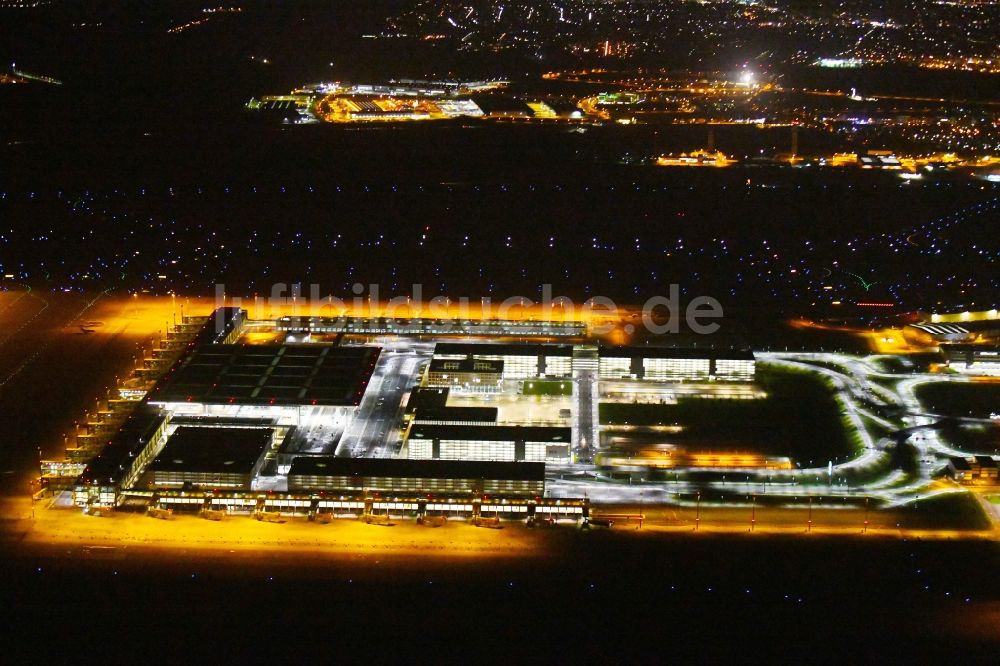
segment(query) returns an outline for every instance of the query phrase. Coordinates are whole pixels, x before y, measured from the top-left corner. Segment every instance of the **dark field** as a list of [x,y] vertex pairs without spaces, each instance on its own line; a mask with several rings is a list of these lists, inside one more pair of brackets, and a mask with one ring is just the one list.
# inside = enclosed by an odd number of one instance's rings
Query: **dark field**
[[[37,479],[39,454],[46,459],[63,459],[65,446],[63,435],[72,433],[75,422],[83,422],[86,411],[95,411],[96,400],[106,398],[106,388],[114,385],[115,377],[124,378],[132,368],[139,344],[148,346],[152,336],[165,329],[171,316],[169,300],[157,311],[126,296],[92,293],[86,294],[18,289],[0,292],[0,494],[28,495],[30,480]],[[89,334],[81,330],[82,322],[91,325]]]
[[917,395],[921,402],[930,412],[947,416],[989,419],[992,413],[1000,413],[1000,383],[988,383],[984,382],[962,383],[949,382],[921,385],[917,390]]
[[646,404],[602,403],[600,409],[601,422],[608,424],[653,425],[682,425],[684,431],[669,436],[670,441],[686,448],[699,450],[748,451],[790,457],[804,467],[849,457],[853,454],[832,390],[814,375],[772,368],[758,370],[758,381],[769,396],[758,400],[739,400],[682,398],[675,404]]
[[508,663],[512,660],[600,662],[686,660],[706,662],[771,658],[783,661],[870,663],[881,660],[924,662],[948,657],[959,643],[963,662],[995,663],[1000,607],[995,571],[999,561],[995,543],[932,543],[891,541],[680,538],[573,532],[560,535],[562,556],[537,560],[462,563],[363,556],[317,570],[271,561],[265,554],[255,561],[241,560],[232,568],[185,558],[152,569],[115,561],[18,560],[8,567],[1,597],[5,627],[19,626],[19,642],[6,658],[44,661],[51,658],[120,662],[204,659],[289,662],[312,658],[375,662],[405,662],[418,653],[441,662]]

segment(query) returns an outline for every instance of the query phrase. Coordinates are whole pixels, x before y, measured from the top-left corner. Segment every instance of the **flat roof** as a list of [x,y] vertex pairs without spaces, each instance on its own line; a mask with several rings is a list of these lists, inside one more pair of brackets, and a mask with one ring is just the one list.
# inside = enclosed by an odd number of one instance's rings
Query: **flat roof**
[[86,467],[80,478],[81,482],[117,483],[123,481],[125,474],[156,432],[162,425],[166,418],[162,411],[147,405],[139,405],[129,416],[103,449]]
[[465,440],[548,442],[558,444],[569,444],[571,440],[571,429],[567,427],[543,426],[529,426],[459,425],[440,425],[414,424],[410,431],[409,439],[442,439]]
[[344,476],[396,478],[508,480],[545,481],[545,464],[540,462],[421,460],[366,458],[348,458],[328,456],[318,457],[297,457],[293,462],[289,471],[289,477],[304,475],[327,476]]
[[438,406],[426,407],[420,406],[415,411],[415,423],[431,421],[457,422],[466,421],[487,422],[496,423],[498,416],[498,407],[452,406]]
[[950,462],[953,468],[960,471],[967,471],[971,470],[970,462],[966,459],[961,457],[950,457]]
[[375,347],[341,347],[320,344],[236,345],[205,345],[194,350],[177,363],[150,393],[148,400],[153,403],[176,402],[189,402],[215,404],[355,406],[359,404],[382,349]]
[[584,330],[586,326],[584,322],[570,321],[487,319],[475,319],[407,317],[362,317],[342,316],[336,317],[300,316],[294,317],[285,315],[274,321],[278,327],[301,327],[303,331],[314,326],[353,328],[418,328],[424,326],[445,325],[454,326],[459,329],[498,326],[509,326],[517,328],[539,328],[552,327]]
[[725,360],[742,360],[753,361],[754,357],[752,350],[704,348],[680,348],[636,346],[632,347],[600,347],[598,356],[608,358],[665,358],[688,359]]
[[413,413],[416,409],[427,408],[444,407],[447,402],[450,390],[448,387],[415,387],[408,398],[406,409],[406,413]]
[[432,372],[450,372],[473,373],[485,372],[488,373],[503,373],[504,362],[500,360],[470,359],[466,358],[462,359],[441,359],[435,358],[430,361],[429,370]]
[[272,430],[268,428],[209,428],[182,426],[173,433],[160,453],[147,469],[153,471],[204,472],[213,473],[217,472],[249,474],[263,451],[272,441]]
[[218,344],[223,342],[228,335],[241,325],[246,316],[246,311],[238,307],[224,307],[216,309],[209,317],[207,321],[192,342],[192,346],[196,347],[208,344]]
[[548,344],[486,343],[439,342],[435,346],[434,355],[459,354],[474,356],[495,356],[512,355],[535,356],[573,356],[573,345]]

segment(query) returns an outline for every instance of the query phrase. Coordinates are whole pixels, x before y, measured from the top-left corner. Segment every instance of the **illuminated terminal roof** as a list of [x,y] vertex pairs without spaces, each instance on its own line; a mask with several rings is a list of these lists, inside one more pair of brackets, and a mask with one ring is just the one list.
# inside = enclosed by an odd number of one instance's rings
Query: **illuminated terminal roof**
[[325,476],[439,479],[482,479],[487,480],[544,481],[545,464],[540,462],[474,461],[457,461],[363,458],[321,457],[298,457],[292,464],[288,477],[303,476]]
[[428,408],[432,409],[437,408],[445,408],[450,391],[448,387],[415,387],[409,397],[406,407],[406,413],[413,413],[415,410]]
[[317,344],[299,345],[205,345],[193,351],[179,362],[160,382],[149,396],[149,402],[156,403],[193,402],[202,404],[355,406],[359,404],[380,353],[380,347],[338,347]]
[[275,330],[296,333],[320,333],[422,335],[534,336],[541,337],[577,337],[586,334],[586,324],[578,321],[526,321],[491,319],[406,318],[396,317],[299,317],[283,316],[275,321]]
[[989,338],[1000,336],[1000,319],[986,319],[955,322],[922,322],[908,325],[939,340],[958,340],[971,339],[977,336],[981,336]]
[[242,325],[246,318],[246,311],[237,307],[223,307],[215,310],[208,318],[205,324],[191,343],[190,347],[199,347],[203,345],[225,343]]

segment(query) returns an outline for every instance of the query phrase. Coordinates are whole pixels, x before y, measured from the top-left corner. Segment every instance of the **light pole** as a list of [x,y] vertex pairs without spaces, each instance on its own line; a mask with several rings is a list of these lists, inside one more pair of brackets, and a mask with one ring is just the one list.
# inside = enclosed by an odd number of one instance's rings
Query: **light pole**
[[698,531],[700,524],[700,505],[701,493],[698,491],[696,499],[696,510],[695,527],[695,531]]
[[862,533],[866,533],[869,521],[868,516],[869,502],[869,498],[865,496],[865,508],[863,529]]

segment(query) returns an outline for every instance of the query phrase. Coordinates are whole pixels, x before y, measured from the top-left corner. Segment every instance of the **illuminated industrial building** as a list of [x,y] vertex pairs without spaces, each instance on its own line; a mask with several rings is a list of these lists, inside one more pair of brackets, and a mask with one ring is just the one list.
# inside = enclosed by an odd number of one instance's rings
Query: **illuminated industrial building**
[[219,489],[250,490],[253,478],[259,473],[267,455],[275,446],[275,428],[222,428],[181,426],[175,430],[153,462],[147,467],[139,486],[154,489]]
[[316,457],[297,459],[288,474],[289,492],[345,491],[364,492],[369,491],[423,494],[429,493],[446,494],[528,496],[539,496],[544,494],[544,464],[528,462],[496,462]]
[[503,373],[504,365],[503,361],[467,359],[456,360],[434,358],[431,362],[427,374],[427,384],[431,386],[438,386],[449,387],[459,391],[478,393],[496,393],[501,391],[503,387]]
[[632,379],[656,381],[753,381],[755,374],[755,361],[752,351],[682,348],[619,347],[615,348],[603,348],[599,350],[599,375],[601,379]]
[[410,428],[406,442],[407,457],[413,459],[470,460],[493,461],[521,461],[563,463],[569,461],[570,455],[571,429],[562,427],[532,426],[512,426],[436,425],[414,424]]
[[1000,375],[1000,346],[991,345],[961,344],[941,345],[941,350],[951,366],[976,374],[991,375]]
[[947,467],[947,473],[955,480],[965,485],[996,485],[998,481],[998,461],[990,456],[982,456],[962,457],[950,457]]
[[[382,351],[375,346],[338,346],[326,343],[239,344],[248,323],[246,311],[238,308],[219,308],[208,318],[173,366],[144,398],[96,458],[90,461],[74,484],[74,503],[84,507],[114,507],[126,501],[150,502],[161,508],[215,511],[295,511],[315,509],[313,501],[296,493],[334,488],[348,493],[372,490],[480,494],[538,495],[544,491],[544,462],[569,460],[570,428],[498,427],[496,407],[447,407],[448,387],[415,387],[407,406],[412,459],[335,458],[333,446],[308,435],[317,426],[342,435],[351,427]],[[463,357],[457,360],[431,359],[429,377],[462,391],[490,392],[502,389],[504,361]],[[552,346],[555,365],[571,358],[571,347]],[[527,347],[531,354],[520,354],[538,367],[537,347]],[[346,463],[354,465],[349,473],[335,474]],[[264,487],[270,492],[262,505],[258,494]]]
[[471,319],[380,317],[306,317],[284,316],[275,321],[276,331],[301,334],[398,335],[444,335],[542,337],[583,337],[586,333],[586,324],[578,321],[543,321],[535,320],[523,321],[500,319]]
[[196,347],[168,373],[148,396],[148,402],[173,414],[230,417],[274,418],[284,424],[298,424],[304,414],[322,413],[337,423],[346,425],[356,410],[381,351],[373,347],[338,347],[316,344],[249,345],[211,344]]
[[452,360],[486,360],[503,362],[503,379],[521,379],[546,377],[555,378],[566,378],[572,376],[573,364],[573,347],[568,345],[519,344],[458,343],[439,343],[435,345],[434,358]]

